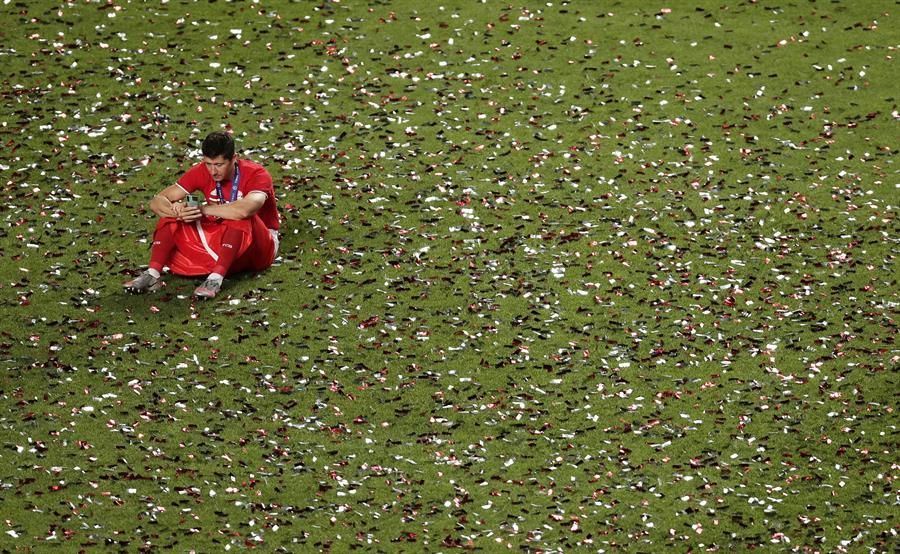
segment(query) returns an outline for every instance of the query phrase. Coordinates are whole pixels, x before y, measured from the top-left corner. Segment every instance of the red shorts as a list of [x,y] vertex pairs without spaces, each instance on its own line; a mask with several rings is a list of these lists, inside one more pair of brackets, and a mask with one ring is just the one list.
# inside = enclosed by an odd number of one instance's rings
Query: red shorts
[[259,217],[255,215],[248,220],[220,220],[205,218],[192,223],[182,223],[173,218],[161,218],[157,225],[157,229],[165,225],[174,225],[175,250],[168,264],[171,272],[178,275],[193,276],[209,274],[216,264],[223,234],[228,227],[243,230],[243,239],[234,262],[229,270],[229,274],[247,271],[261,271],[271,266],[277,253],[278,247],[277,233],[267,228]]

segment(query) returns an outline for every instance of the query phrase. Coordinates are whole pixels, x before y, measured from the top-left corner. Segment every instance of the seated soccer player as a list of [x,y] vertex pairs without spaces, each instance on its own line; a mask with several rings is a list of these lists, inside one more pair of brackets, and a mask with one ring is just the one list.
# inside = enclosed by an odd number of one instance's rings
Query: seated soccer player
[[[212,132],[202,143],[202,161],[183,174],[176,184],[170,185],[152,198],[148,206],[159,218],[154,233],[148,268],[135,278],[123,284],[126,290],[136,293],[152,291],[163,285],[160,278],[165,266],[174,274],[188,276],[206,276],[205,280],[193,293],[198,298],[213,298],[220,291],[225,276],[239,272],[264,270],[272,264],[277,254],[279,242],[278,231],[280,219],[276,204],[271,176],[260,164],[237,157],[233,138],[227,132]],[[195,192],[202,192],[206,203],[185,202]]]

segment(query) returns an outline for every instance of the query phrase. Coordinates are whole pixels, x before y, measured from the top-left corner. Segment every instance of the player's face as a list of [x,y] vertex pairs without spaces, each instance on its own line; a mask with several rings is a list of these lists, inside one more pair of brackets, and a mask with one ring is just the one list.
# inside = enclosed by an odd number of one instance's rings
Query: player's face
[[232,179],[234,172],[235,157],[230,159],[220,155],[214,158],[204,157],[203,162],[214,180],[218,182],[226,182]]

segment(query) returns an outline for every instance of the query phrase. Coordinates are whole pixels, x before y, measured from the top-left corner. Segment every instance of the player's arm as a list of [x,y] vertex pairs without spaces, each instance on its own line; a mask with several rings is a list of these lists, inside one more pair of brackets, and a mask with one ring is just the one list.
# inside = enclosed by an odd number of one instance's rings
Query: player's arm
[[183,199],[188,194],[179,184],[173,184],[164,189],[153,197],[149,204],[150,209],[159,216],[179,219],[183,216],[182,211],[185,207],[179,201]]
[[258,212],[266,202],[267,194],[261,191],[251,191],[245,196],[237,201],[224,204],[208,204],[200,207],[201,213],[206,216],[232,220],[241,220],[250,218]]

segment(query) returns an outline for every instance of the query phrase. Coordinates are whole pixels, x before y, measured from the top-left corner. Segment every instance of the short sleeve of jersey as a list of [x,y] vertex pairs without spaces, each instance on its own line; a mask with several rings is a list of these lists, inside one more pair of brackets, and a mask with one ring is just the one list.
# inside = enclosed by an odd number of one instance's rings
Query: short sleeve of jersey
[[270,197],[274,195],[274,190],[271,175],[262,167],[255,164],[247,164],[242,167],[242,171],[247,171],[251,174],[247,176],[246,186],[242,186],[245,195],[251,192],[258,191],[263,193]]
[[180,177],[178,184],[189,193],[199,190],[203,190],[210,180],[209,172],[203,164],[198,164],[193,166]]
[[240,187],[243,194],[246,195],[252,192],[259,192],[264,193],[267,197],[265,203],[258,213],[258,214],[266,226],[271,229],[278,229],[280,225],[280,217],[277,209],[273,182],[271,176],[265,168],[260,165],[253,162],[243,161],[241,164],[241,183]]

